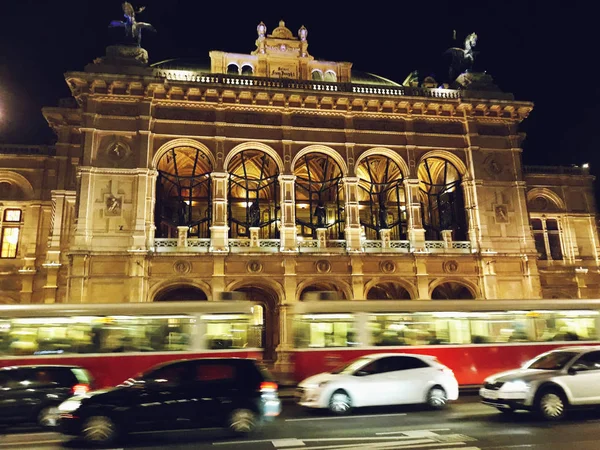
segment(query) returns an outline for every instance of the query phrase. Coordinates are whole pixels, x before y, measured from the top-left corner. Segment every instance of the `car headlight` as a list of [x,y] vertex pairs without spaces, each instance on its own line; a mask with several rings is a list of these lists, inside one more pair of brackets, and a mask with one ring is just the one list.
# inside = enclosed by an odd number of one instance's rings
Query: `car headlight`
[[82,401],[78,400],[67,400],[60,404],[58,408],[59,412],[63,412],[67,413],[72,412],[76,410],[80,407]]
[[515,380],[517,381],[511,381],[507,382],[502,386],[502,390],[504,391],[521,392],[529,390],[530,386],[530,384],[524,381],[520,380]]

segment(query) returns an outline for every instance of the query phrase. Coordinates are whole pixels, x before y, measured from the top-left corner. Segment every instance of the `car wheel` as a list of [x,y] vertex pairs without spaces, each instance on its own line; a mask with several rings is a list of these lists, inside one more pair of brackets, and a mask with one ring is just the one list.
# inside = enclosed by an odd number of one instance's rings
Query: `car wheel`
[[230,416],[229,421],[228,428],[236,434],[247,434],[255,430],[257,426],[257,420],[256,413],[249,409],[241,408],[233,411]]
[[444,389],[439,386],[435,386],[429,390],[427,395],[426,402],[431,408],[436,409],[442,409],[446,407],[448,402],[447,395]]
[[563,418],[566,411],[567,402],[563,393],[556,389],[549,389],[541,392],[537,398],[536,405],[536,410],[541,417],[546,420],[559,420]]
[[57,426],[58,408],[55,404],[50,406],[46,406],[40,409],[37,416],[37,422],[39,426],[44,427],[53,427]]
[[118,433],[118,429],[115,423],[110,417],[97,415],[99,416],[92,416],[86,419],[83,424],[81,434],[83,439],[87,442],[99,444],[108,444],[113,442],[117,439]]
[[329,401],[329,409],[332,413],[336,414],[341,415],[349,414],[352,408],[352,404],[351,399],[347,393],[342,390],[338,390],[333,393]]

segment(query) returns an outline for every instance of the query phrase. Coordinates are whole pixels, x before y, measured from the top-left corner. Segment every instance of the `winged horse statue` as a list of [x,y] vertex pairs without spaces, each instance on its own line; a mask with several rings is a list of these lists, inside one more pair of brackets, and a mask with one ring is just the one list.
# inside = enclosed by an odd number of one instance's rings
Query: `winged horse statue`
[[138,46],[141,46],[141,41],[142,31],[145,30],[156,32],[155,28],[151,24],[143,22],[137,22],[135,16],[137,14],[145,10],[145,7],[141,7],[136,11],[129,2],[124,2],[122,5],[125,21],[111,21],[108,27],[121,27],[125,28],[126,37],[130,37],[136,41]]
[[464,45],[464,49],[456,47],[449,48],[444,54],[452,54],[452,61],[449,73],[451,81],[455,80],[458,75],[471,69],[473,65],[476,53],[478,53],[473,50],[477,42],[477,37],[476,33],[471,33],[465,38]]

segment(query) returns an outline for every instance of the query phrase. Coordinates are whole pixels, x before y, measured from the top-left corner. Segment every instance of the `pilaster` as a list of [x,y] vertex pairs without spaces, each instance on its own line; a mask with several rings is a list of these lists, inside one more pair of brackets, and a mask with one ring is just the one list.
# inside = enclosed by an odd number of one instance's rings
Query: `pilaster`
[[361,234],[358,197],[358,189],[359,177],[346,177],[343,179],[345,192],[346,221],[345,234],[347,252],[362,252],[361,239]]
[[281,196],[281,215],[280,238],[280,250],[283,252],[297,252],[297,231],[295,223],[295,175],[280,175],[278,178],[280,186]]
[[212,182],[212,200],[213,198],[212,211],[211,242],[211,246],[210,250],[213,252],[228,252],[228,233],[229,229],[227,225],[227,183],[229,179],[229,174],[225,172],[211,172]]

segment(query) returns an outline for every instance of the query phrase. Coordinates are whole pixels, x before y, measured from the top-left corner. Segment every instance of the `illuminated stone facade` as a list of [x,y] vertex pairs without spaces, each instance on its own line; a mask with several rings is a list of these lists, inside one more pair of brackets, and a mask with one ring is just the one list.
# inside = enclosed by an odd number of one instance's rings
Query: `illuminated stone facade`
[[446,298],[503,299],[598,297],[600,285],[593,179],[585,168],[522,167],[519,126],[534,106],[500,91],[486,74],[462,74],[455,85],[439,87],[434,79],[408,79],[402,84],[352,70],[352,64],[315,60],[308,52],[307,30],[301,27],[296,38],[283,23],[270,34],[259,24],[255,51],[247,55],[211,51],[209,67],[186,60],[172,60],[148,66],[131,54],[131,48],[114,46],[82,71],[65,74],[76,104],[45,108],[42,112],[59,139],[54,147],[8,146],[0,148],[0,207],[3,242],[0,263],[0,302],[9,303],[100,302],[144,302],[178,299],[215,301],[227,297],[223,292],[241,291],[265,305],[267,351],[285,351],[291,341],[287,306],[313,291],[331,291],[348,300],[391,298],[419,299]]

